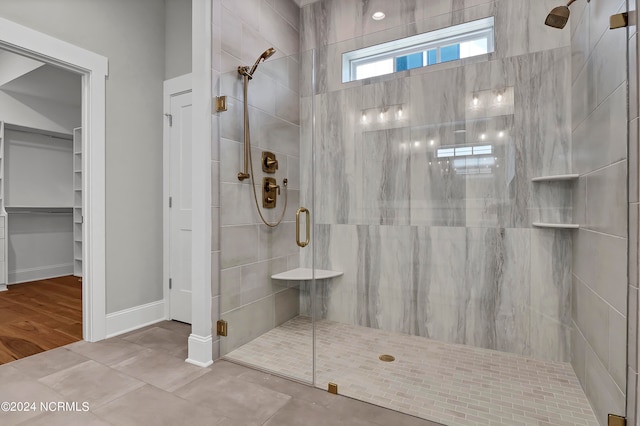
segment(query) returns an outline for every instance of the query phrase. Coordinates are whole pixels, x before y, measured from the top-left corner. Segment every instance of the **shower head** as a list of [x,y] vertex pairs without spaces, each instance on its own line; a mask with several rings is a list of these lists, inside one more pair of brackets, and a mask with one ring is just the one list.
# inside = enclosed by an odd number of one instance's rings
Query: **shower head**
[[242,66],[238,67],[238,71],[241,75],[249,77],[250,80],[253,75],[259,64],[267,59],[277,52],[276,51],[275,48],[271,47],[264,51],[249,70],[249,66]]
[[570,11],[569,7],[575,0],[569,0],[566,6],[558,6],[551,10],[547,17],[545,21],[545,25],[555,28],[561,29],[565,27],[570,15]]

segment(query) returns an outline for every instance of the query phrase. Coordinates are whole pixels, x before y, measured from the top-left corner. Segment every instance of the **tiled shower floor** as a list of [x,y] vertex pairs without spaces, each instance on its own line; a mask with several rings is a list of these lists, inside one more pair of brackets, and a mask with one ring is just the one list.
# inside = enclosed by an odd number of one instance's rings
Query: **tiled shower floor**
[[[543,425],[548,426],[599,425],[570,365],[566,363],[543,361],[490,350],[440,342],[420,337],[397,334],[374,329],[321,320],[316,323],[317,386],[326,390],[329,382],[337,383],[340,394],[448,425]],[[299,316],[276,328],[226,355],[227,359],[308,381],[312,381],[312,330],[310,318]],[[395,362],[382,362],[378,358],[382,353],[395,356]]]

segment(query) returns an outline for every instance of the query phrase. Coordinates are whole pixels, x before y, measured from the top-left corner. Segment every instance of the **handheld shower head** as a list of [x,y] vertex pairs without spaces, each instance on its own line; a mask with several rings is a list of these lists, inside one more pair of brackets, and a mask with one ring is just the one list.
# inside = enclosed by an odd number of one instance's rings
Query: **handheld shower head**
[[238,71],[241,75],[249,77],[250,80],[253,75],[259,64],[267,59],[277,52],[274,47],[270,47],[262,53],[251,68],[247,66],[239,66]]
[[547,17],[545,21],[545,25],[555,28],[561,29],[564,28],[568,21],[570,15],[570,11],[569,7],[575,0],[569,0],[566,6],[558,6],[551,10]]
[[276,53],[276,52],[275,48],[271,47],[261,54],[259,61],[260,59],[265,60],[272,56],[272,55]]

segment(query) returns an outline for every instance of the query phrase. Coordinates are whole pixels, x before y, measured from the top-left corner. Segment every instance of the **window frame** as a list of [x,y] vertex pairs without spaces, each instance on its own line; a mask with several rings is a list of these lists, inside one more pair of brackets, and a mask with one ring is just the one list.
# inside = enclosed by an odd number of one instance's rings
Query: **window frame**
[[440,48],[484,38],[487,40],[487,53],[495,52],[495,18],[491,16],[480,19],[392,41],[348,52],[342,53],[342,83],[357,81],[357,67],[389,59],[393,61],[393,73],[397,72],[397,58],[417,53],[423,52],[423,67],[428,65],[428,51],[436,49],[436,64],[441,63]]

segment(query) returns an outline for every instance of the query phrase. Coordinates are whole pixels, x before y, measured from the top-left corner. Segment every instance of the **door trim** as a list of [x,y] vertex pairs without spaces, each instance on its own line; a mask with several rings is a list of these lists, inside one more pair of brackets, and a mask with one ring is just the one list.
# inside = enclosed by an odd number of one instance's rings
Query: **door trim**
[[[171,165],[170,156],[170,150],[171,130],[169,125],[170,119],[165,115],[165,121],[163,125],[163,284],[164,314],[167,320],[171,318],[171,307],[169,283],[170,275],[170,264],[171,260],[170,255],[170,210],[168,200],[171,195],[170,190],[171,181],[170,176]],[[163,114],[170,114],[170,104],[172,96],[176,96],[188,92],[192,92],[192,74],[190,73],[164,81],[163,86]]]
[[106,260],[105,207],[105,97],[105,80],[108,73],[108,58],[0,17],[0,48],[75,72],[82,76],[82,127],[85,134],[82,145],[83,177],[83,209],[84,215],[83,240],[83,324],[83,339],[92,342],[106,338]]

